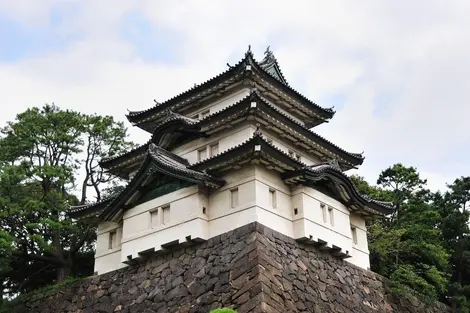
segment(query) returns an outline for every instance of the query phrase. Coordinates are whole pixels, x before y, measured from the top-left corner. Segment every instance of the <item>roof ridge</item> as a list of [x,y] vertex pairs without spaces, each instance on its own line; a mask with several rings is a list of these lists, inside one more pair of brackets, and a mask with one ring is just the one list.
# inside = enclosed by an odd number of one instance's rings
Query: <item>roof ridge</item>
[[235,69],[245,62],[249,54],[247,53],[243,59],[238,62],[234,66],[230,67],[221,73],[211,78],[206,80],[199,84],[194,85],[188,89],[162,102],[158,102],[154,100],[155,104],[155,105],[148,109],[139,111],[129,111],[129,114],[126,116],[135,116],[153,110],[153,109],[166,104],[175,99],[196,89],[200,88],[207,83],[216,79],[230,72],[230,71],[234,71],[235,73]]
[[[130,111],[126,116],[130,122],[131,118],[151,111],[158,107],[165,106],[172,102],[172,101],[198,89],[204,90],[203,86],[220,78],[221,76],[226,75],[231,72],[235,73],[240,70],[242,65],[254,65],[258,68],[265,74],[272,78],[277,82],[281,84],[300,98],[318,109],[331,115],[330,117],[321,117],[328,119],[334,115],[335,111],[330,108],[325,108],[308,99],[308,98],[287,84],[280,81],[271,75],[263,66],[263,61],[259,62],[255,59],[253,52],[251,51],[251,47],[250,47],[243,58],[233,66],[229,66],[229,68],[221,73],[194,86],[162,102],[158,102],[154,100],[156,104],[148,109],[137,111]],[[274,58],[281,75],[285,78],[275,57]],[[132,123],[137,125],[144,122],[141,120]],[[175,106],[179,107],[181,104],[176,103]]]

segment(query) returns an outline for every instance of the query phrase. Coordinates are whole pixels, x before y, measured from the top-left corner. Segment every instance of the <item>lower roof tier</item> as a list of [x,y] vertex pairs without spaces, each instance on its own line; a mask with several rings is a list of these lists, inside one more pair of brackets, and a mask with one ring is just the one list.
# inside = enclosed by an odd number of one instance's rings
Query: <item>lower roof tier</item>
[[278,172],[285,184],[297,184],[306,185],[316,189],[324,190],[330,196],[344,204],[348,209],[367,216],[392,214],[393,208],[391,204],[372,200],[360,194],[350,179],[344,174],[336,161],[332,161],[309,166],[293,158],[266,141],[258,129],[251,139],[239,145],[205,160],[191,165],[188,161],[152,143],[148,146],[145,158],[136,174],[121,193],[112,199],[100,203],[77,207],[71,207],[69,215],[75,218],[79,218],[92,215],[104,220],[115,220],[122,212],[138,203],[139,199],[143,198],[157,180],[166,185],[171,181],[180,181],[182,185],[186,184],[197,184],[217,189],[224,185],[225,181],[218,177],[226,175],[248,164],[260,164],[271,170]]

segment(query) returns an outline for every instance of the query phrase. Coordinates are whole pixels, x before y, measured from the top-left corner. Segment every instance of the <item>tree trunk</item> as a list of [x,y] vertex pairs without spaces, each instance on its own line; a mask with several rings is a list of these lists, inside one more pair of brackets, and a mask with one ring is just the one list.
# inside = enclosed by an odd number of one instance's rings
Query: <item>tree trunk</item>
[[65,262],[67,263],[57,268],[56,277],[56,283],[58,283],[62,282],[66,279],[67,279],[71,272],[72,267],[70,263],[71,262]]

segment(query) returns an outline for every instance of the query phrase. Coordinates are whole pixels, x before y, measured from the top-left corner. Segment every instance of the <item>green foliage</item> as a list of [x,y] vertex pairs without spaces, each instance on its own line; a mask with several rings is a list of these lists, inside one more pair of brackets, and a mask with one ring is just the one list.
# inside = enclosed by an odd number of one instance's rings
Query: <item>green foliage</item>
[[395,292],[407,292],[411,290],[427,303],[437,300],[445,294],[447,288],[449,276],[447,272],[449,257],[439,226],[442,220],[437,204],[433,201],[434,195],[425,188],[426,180],[421,179],[417,169],[412,167],[406,167],[401,164],[395,164],[382,172],[379,176],[377,187],[371,186],[359,178],[354,178],[359,190],[375,198],[392,202],[396,211],[390,216],[376,220],[368,225],[369,237],[369,247],[371,259],[371,270],[390,278]]
[[[70,275],[88,275],[92,273],[93,261],[93,245],[95,237],[95,225],[72,220],[65,215],[70,205],[87,202],[89,191],[93,191],[99,201],[102,189],[115,180],[100,169],[97,162],[109,153],[119,153],[131,146],[130,142],[126,141],[126,130],[123,124],[115,122],[112,117],[107,116],[85,115],[75,111],[63,110],[53,105],[46,105],[41,108],[31,108],[17,115],[16,120],[8,123],[0,132],[0,230],[0,281],[7,292],[14,294],[19,292],[24,293],[42,286],[65,280]],[[84,177],[83,181],[77,184],[77,177]],[[15,271],[11,270],[11,264],[15,264]]]
[[220,308],[222,309],[216,309],[209,312],[211,313],[238,313],[235,310],[227,308]]
[[10,301],[6,301],[0,302],[0,313],[7,312],[19,302],[24,301],[22,300],[34,295],[41,294],[51,290],[59,289],[72,284],[76,282],[81,281],[85,278],[82,277],[69,277],[61,282],[56,284],[44,286],[27,293],[20,295],[14,299]]
[[13,250],[14,250],[13,244],[14,238],[10,235],[4,231],[0,230],[0,273],[6,271],[11,270],[10,262]]

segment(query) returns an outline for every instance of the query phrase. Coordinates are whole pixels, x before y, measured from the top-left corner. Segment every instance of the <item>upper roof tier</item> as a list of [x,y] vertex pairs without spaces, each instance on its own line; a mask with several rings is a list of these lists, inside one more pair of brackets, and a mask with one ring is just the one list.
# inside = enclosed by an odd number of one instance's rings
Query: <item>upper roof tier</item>
[[323,161],[338,159],[341,169],[346,170],[361,165],[365,159],[362,154],[348,152],[304,126],[280,111],[262,98],[256,90],[249,95],[239,101],[199,120],[194,120],[168,110],[156,128],[150,141],[139,147],[124,154],[110,158],[104,159],[100,162],[101,166],[114,174],[127,179],[130,173],[136,171],[144,158],[148,145],[152,142],[166,149],[171,149],[183,140],[205,136],[224,129],[223,127],[231,127],[251,117],[255,120],[262,123],[264,127],[272,129],[277,134],[283,134],[285,139],[302,148]]
[[250,48],[246,53],[245,57],[234,66],[229,66],[229,69],[207,81],[192,88],[162,103],[157,103],[150,109],[139,111],[129,111],[127,118],[135,126],[152,133],[159,123],[159,119],[163,116],[166,109],[170,109],[177,113],[199,108],[203,105],[225,96],[232,89],[242,86],[260,90],[266,98],[270,98],[304,123],[306,127],[310,128],[327,121],[333,117],[335,112],[332,108],[322,108],[289,86],[272,51],[268,48],[261,63],[256,61]]

